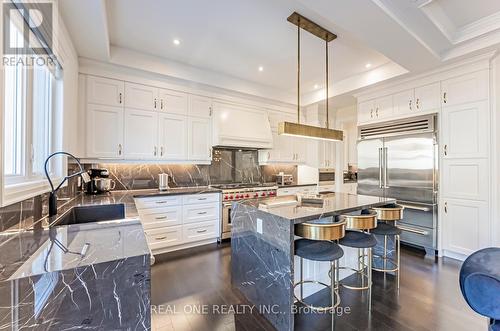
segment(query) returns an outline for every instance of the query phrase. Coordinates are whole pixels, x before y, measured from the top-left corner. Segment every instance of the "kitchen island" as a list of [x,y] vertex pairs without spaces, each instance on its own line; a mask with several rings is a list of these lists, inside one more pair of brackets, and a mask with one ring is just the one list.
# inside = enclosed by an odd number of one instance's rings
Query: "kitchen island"
[[232,285],[239,290],[250,303],[278,330],[293,330],[294,321],[293,310],[294,301],[293,286],[295,277],[294,270],[294,230],[295,224],[318,221],[323,222],[335,222],[335,216],[393,203],[394,199],[342,193],[331,193],[321,195],[323,203],[318,205],[301,203],[293,196],[289,196],[245,201],[234,204],[232,218],[232,239],[231,243]]

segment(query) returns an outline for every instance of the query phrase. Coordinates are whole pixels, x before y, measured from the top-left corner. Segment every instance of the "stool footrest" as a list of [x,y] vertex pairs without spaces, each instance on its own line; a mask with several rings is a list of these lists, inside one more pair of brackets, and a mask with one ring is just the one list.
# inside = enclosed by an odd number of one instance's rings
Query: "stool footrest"
[[295,294],[295,288],[299,285],[307,283],[319,284],[328,288],[330,288],[330,285],[317,281],[309,280],[304,280],[299,282],[295,283],[293,288],[294,290],[294,296],[295,300],[305,306],[311,309],[311,310],[323,312],[327,311],[331,311],[338,307],[340,304],[340,296],[338,290],[338,286],[334,288],[334,293],[336,298],[336,302],[334,305],[332,302],[332,306],[324,307],[315,306],[307,303],[301,299],[298,298]]

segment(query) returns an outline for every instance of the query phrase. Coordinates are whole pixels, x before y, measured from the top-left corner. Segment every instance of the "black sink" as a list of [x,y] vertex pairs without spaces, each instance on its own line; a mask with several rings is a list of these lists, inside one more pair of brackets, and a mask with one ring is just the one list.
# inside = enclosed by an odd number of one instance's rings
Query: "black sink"
[[69,210],[64,214],[55,222],[54,226],[77,224],[81,224],[102,221],[114,220],[121,219],[125,218],[125,208],[124,204],[111,204],[107,205],[103,205],[83,206],[74,207]]

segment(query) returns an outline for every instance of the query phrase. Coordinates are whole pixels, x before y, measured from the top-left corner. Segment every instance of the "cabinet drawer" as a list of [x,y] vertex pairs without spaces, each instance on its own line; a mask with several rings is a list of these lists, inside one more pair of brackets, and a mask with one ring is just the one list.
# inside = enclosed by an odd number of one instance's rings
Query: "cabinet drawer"
[[402,243],[403,242],[423,247],[437,249],[436,233],[434,229],[404,224],[398,224],[398,226],[402,231],[400,238]]
[[187,195],[183,196],[183,204],[196,204],[214,202],[219,202],[219,198],[220,194],[216,193],[217,194],[211,193],[209,194],[205,194]]
[[192,242],[207,239],[216,238],[218,234],[217,221],[213,220],[214,221],[210,221],[193,224],[187,224],[183,225],[183,238],[184,242]]
[[145,209],[141,211],[140,218],[143,225],[144,229],[149,229],[167,227],[165,226],[182,225],[182,209],[179,205],[175,207],[157,208],[149,209]]
[[135,201],[136,205],[138,209],[157,208],[161,208],[161,207],[181,205],[182,201],[181,196],[160,196],[162,197],[140,198],[136,198]]
[[213,203],[207,204],[187,205],[183,207],[183,222],[184,224],[211,220],[215,220],[219,219],[219,211],[220,207],[218,203],[217,204]]
[[171,226],[173,227],[160,228],[162,229],[146,230],[145,232],[149,246],[151,250],[160,249],[166,247],[177,245],[182,243],[182,226]]
[[277,191],[277,196],[280,196],[293,195],[297,194],[300,191],[296,188],[279,188]]

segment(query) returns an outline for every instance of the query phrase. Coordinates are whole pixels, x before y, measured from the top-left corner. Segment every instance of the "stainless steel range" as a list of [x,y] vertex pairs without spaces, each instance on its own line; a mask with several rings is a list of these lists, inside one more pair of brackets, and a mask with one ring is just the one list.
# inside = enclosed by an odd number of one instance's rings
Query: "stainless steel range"
[[233,202],[238,201],[276,196],[278,187],[274,185],[268,185],[256,183],[250,184],[236,183],[238,184],[229,184],[213,185],[210,187],[221,189],[222,191],[222,219],[220,240],[231,238],[231,211]]

